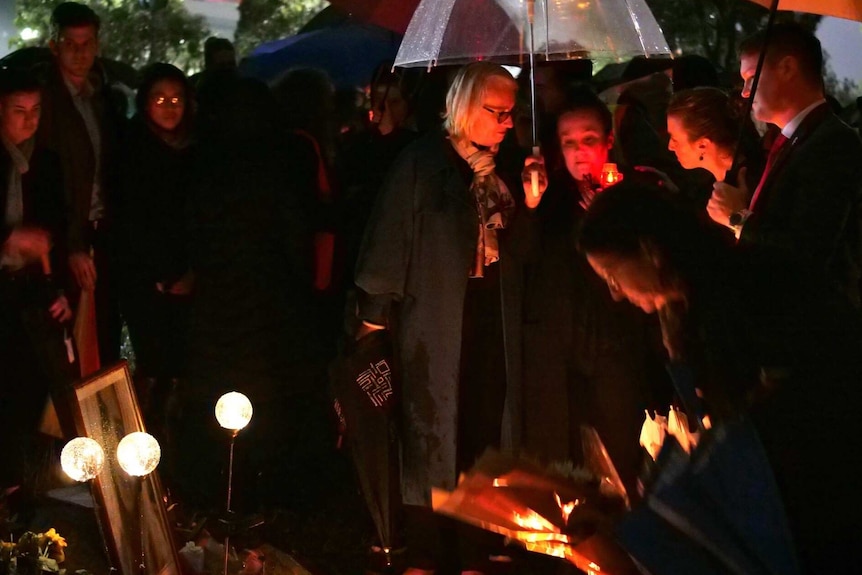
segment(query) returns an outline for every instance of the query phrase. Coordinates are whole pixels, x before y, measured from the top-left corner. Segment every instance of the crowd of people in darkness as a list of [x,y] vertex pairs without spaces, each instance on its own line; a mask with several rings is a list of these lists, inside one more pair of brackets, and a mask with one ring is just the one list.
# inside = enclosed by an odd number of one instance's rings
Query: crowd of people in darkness
[[[333,402],[330,365],[372,334],[390,339],[396,375],[401,510],[397,536],[406,574],[512,572],[504,539],[442,518],[431,511],[431,488],[451,489],[487,448],[519,451],[542,461],[584,462],[582,427],[596,429],[634,507],[644,497],[646,452],[638,442],[645,414],[685,404],[676,378],[681,366],[691,374],[703,412],[688,415],[708,427],[745,419],[755,428],[780,495],[801,573],[845,572],[861,540],[852,470],[862,468],[862,446],[855,416],[862,411],[862,317],[859,310],[862,267],[862,141],[852,119],[824,90],[822,49],[813,34],[794,23],[780,23],[739,45],[739,79],[724,78],[704,57],[687,56],[665,61],[634,59],[614,87],[596,85],[589,61],[538,64],[536,109],[529,110],[525,78],[489,61],[408,74],[383,61],[362,99],[337,93],[325,71],[293,68],[270,84],[240,75],[232,43],[215,37],[206,42],[206,69],[190,77],[170,63],[154,63],[140,71],[133,103],[116,90],[98,58],[100,19],[84,4],[64,1],[52,12],[49,62],[0,69],[0,454],[0,489],[28,489],[26,458],[51,443],[40,430],[46,399],[52,399],[64,439],[76,436],[70,385],[120,361],[124,326],[133,350],[133,381],[146,426],[165,450],[160,471],[171,496],[193,510],[220,507],[226,463],[212,406],[225,391],[241,391],[254,401],[254,420],[236,463],[238,510],[307,505],[326,497],[327,476],[347,472],[336,463],[343,426]],[[756,94],[750,93],[759,55],[767,50]],[[530,121],[538,120],[541,154],[533,152]]]

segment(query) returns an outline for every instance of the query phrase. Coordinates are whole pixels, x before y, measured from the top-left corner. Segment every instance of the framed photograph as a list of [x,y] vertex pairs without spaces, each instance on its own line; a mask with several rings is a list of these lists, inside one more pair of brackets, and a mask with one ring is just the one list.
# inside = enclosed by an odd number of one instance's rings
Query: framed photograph
[[98,516],[112,565],[120,575],[180,575],[180,566],[175,543],[165,506],[162,487],[157,470],[142,478],[129,476],[120,466],[116,457],[117,445],[124,436],[134,431],[145,431],[127,363],[122,361],[87,378],[75,386],[74,395],[77,408],[75,415],[79,434],[96,440],[103,448],[105,455],[105,465],[92,484],[93,494],[98,510]]

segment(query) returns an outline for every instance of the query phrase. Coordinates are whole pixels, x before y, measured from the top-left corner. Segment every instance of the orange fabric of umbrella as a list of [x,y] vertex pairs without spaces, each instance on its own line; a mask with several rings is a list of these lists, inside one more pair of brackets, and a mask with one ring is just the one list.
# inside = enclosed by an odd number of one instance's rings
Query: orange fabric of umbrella
[[[792,11],[829,16],[858,21],[862,21],[862,3],[858,0],[779,0],[777,10]],[[774,0],[750,0],[750,1],[767,8],[771,8]]]

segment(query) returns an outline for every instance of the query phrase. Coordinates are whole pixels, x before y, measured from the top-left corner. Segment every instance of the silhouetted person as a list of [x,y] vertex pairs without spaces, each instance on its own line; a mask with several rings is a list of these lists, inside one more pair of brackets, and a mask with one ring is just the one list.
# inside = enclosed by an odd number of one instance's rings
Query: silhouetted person
[[64,388],[75,379],[74,346],[64,343],[64,324],[73,316],[68,301],[62,292],[66,268],[63,184],[61,163],[57,155],[36,143],[35,136],[40,117],[41,89],[35,77],[26,72],[4,69],[0,73],[0,234],[0,365],[2,369],[0,388],[0,449],[5,457],[0,469],[0,489],[21,483],[36,451],[37,428],[50,391],[53,395],[64,433],[70,439],[76,432]]
[[37,135],[38,142],[59,154],[62,163],[66,203],[67,244],[69,255],[69,264],[77,289],[94,292],[100,363],[105,366],[119,359],[121,329],[113,254],[113,194],[115,190],[115,161],[117,142],[124,120],[113,105],[113,99],[100,76],[93,67],[99,46],[100,19],[88,6],[74,2],[64,2],[56,7],[52,14],[52,36],[49,44],[55,60],[47,69],[42,107],[42,118]]

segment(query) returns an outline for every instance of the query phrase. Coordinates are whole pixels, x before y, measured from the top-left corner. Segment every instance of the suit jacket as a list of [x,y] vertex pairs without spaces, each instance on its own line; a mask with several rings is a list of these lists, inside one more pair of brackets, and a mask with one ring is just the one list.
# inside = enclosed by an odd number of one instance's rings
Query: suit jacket
[[[87,232],[91,200],[96,167],[96,157],[83,119],[77,109],[58,67],[53,64],[43,70],[44,82],[41,117],[37,137],[39,144],[58,153],[62,163],[67,215],[67,240],[69,252],[88,251]],[[105,83],[94,73],[91,80],[94,86],[93,104],[101,136],[100,158],[102,198],[110,215],[111,192],[114,186],[113,167],[115,163],[114,156],[123,119],[117,112]]]
[[860,236],[859,208],[862,197],[862,143],[856,132],[840,120],[825,103],[809,114],[780,151],[768,175],[752,214],[742,229],[740,242],[754,244],[795,258],[819,271],[825,271],[849,296],[852,302],[859,304],[859,281],[862,264],[862,240]]
[[[51,234],[53,248],[51,253],[52,269],[55,279],[61,282],[65,275],[65,223],[62,170],[59,158],[56,154],[37,145],[30,159],[28,172],[22,176],[22,189],[24,213],[23,225],[42,228]],[[14,169],[12,159],[4,148],[0,145],[0,217],[0,244],[8,237],[12,230],[5,222],[5,210],[7,199],[9,170]]]

